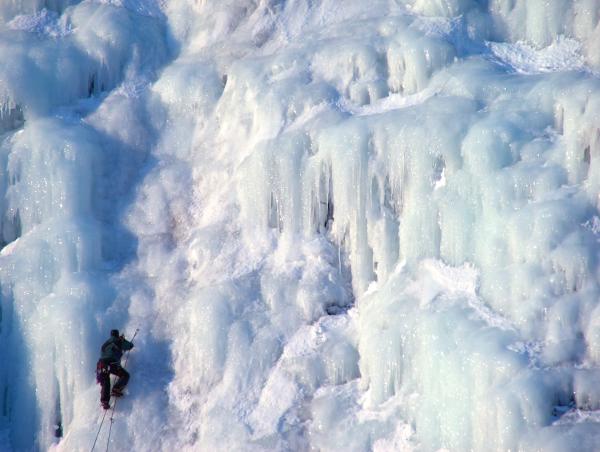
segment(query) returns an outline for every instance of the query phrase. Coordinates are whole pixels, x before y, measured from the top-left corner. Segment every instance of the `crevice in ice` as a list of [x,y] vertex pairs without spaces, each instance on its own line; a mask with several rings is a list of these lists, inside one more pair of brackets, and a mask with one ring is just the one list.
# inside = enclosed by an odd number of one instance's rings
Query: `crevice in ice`
[[[331,229],[334,219],[334,209],[331,170],[329,166],[322,164],[317,186],[315,190],[316,192],[311,194],[311,208],[312,212],[310,220],[315,232],[326,235]],[[311,146],[309,154],[313,156],[314,146]]]
[[[87,97],[91,97],[97,95],[113,88],[118,85],[118,81],[114,80],[111,81],[108,68],[102,65],[98,71],[93,72],[88,76],[87,93]],[[123,72],[123,68],[119,68],[119,72]]]
[[96,76],[94,73],[90,78],[89,82],[88,83],[88,97],[91,97],[95,92]]
[[2,416],[7,417],[9,416],[9,386],[5,385],[2,392]]
[[320,193],[320,202],[323,203],[323,199],[325,200],[326,210],[323,223],[323,228],[326,234],[332,231],[335,214],[335,210],[333,196],[334,192],[333,187],[333,181],[331,165],[329,165],[323,169],[319,183]]
[[22,230],[21,219],[19,209],[16,209],[13,216],[11,217],[4,214],[4,218],[0,218],[0,249],[13,242],[19,238],[22,234]]
[[14,102],[9,101],[7,102],[2,102],[0,105],[0,135],[8,131],[14,130],[22,127],[25,121],[22,108],[20,105],[14,103]]
[[443,156],[437,156],[434,161],[433,166],[433,171],[431,176],[431,180],[432,186],[438,188],[443,184],[442,180],[444,173],[446,165]]
[[332,227],[334,220],[334,204],[332,198],[328,198],[327,201],[327,211],[326,218],[324,224],[324,228],[328,231],[330,231]]
[[393,194],[389,175],[386,175],[384,179],[383,202],[384,208],[388,210],[392,215],[393,218],[400,218],[402,203],[401,201],[402,197],[402,189],[400,190],[401,194],[399,202],[396,202]]
[[61,406],[60,399],[60,391],[59,384],[58,380],[55,380],[56,401],[55,406],[55,415],[54,413],[55,418],[53,428],[54,438],[61,438],[63,435],[63,423]]
[[341,246],[336,244],[330,240],[330,242],[337,252],[337,270],[345,295],[337,300],[333,303],[327,303],[325,306],[325,313],[328,315],[340,315],[345,313],[355,306],[356,298],[352,282],[352,271],[350,267],[347,252]]
[[585,164],[589,167],[590,161],[591,161],[590,152],[590,145],[587,145],[584,150],[583,156],[583,160]]

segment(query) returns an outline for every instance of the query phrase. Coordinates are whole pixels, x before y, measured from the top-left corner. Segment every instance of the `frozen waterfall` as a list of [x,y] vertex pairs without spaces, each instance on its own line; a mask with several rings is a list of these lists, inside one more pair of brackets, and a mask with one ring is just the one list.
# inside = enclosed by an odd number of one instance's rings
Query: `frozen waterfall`
[[0,451],[88,451],[103,418],[94,373],[100,347],[112,328],[139,333],[127,365],[133,377],[115,415],[111,439],[100,429],[99,442],[112,451],[438,451],[596,451],[600,438],[600,0],[6,0],[0,6],[0,388]]

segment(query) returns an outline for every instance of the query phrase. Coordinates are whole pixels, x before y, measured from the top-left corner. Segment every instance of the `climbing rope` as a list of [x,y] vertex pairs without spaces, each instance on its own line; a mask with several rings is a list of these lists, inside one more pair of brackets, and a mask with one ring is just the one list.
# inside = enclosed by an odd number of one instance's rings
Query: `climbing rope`
[[[109,446],[112,427],[114,417],[114,413],[116,406],[118,398],[115,398],[115,403],[113,406],[110,421],[109,433],[108,438],[106,451],[108,451]],[[90,452],[93,452],[96,444],[106,416],[109,410],[105,410],[98,430]],[[126,368],[130,350],[127,350],[125,362],[123,368]],[[139,328],[137,328],[132,337],[130,341],[133,342],[133,340],[136,336],[139,331]]]
[[94,449],[98,438],[104,421],[108,410],[105,410],[101,421],[100,426],[98,430],[93,444],[90,452],[93,452]]

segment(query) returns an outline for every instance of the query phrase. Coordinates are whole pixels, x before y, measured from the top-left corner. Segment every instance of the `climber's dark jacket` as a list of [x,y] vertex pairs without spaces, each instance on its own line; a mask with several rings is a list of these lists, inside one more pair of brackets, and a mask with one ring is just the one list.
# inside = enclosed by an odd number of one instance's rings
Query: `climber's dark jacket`
[[114,363],[119,363],[124,351],[131,350],[133,347],[133,343],[130,342],[121,337],[111,337],[102,345],[101,350],[101,355],[100,360],[107,364]]

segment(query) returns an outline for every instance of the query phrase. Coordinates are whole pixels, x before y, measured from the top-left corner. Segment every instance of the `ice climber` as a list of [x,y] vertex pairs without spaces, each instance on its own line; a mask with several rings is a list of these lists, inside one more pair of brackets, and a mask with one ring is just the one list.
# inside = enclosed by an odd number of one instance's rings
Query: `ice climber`
[[[104,409],[110,409],[110,396],[119,397],[123,395],[122,391],[128,382],[129,378],[129,373],[122,367],[120,363],[123,352],[133,349],[133,343],[126,340],[123,335],[119,335],[119,330],[111,330],[111,337],[101,346],[101,356],[98,362],[96,371],[97,381],[101,386],[101,404]],[[110,373],[119,377],[111,392],[110,389]]]

